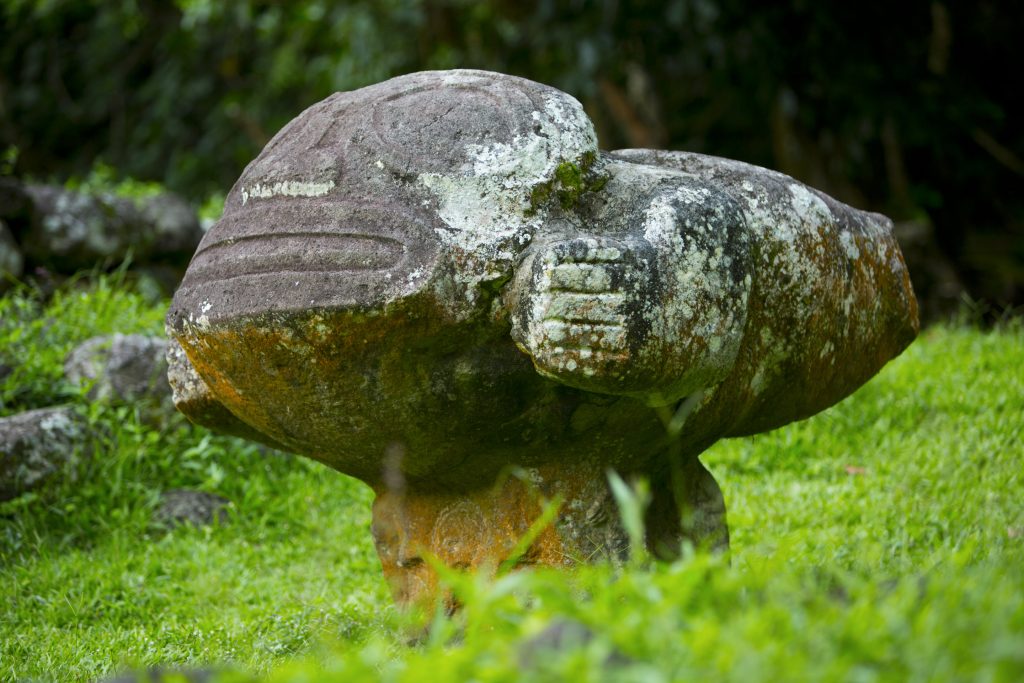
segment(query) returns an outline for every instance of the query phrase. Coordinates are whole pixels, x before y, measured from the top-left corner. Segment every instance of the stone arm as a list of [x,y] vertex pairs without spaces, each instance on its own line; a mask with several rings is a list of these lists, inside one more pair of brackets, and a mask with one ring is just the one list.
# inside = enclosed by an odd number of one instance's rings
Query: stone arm
[[625,150],[606,156],[607,195],[625,200],[596,202],[583,217],[586,233],[533,244],[510,287],[513,300],[512,337],[544,376],[587,391],[634,396],[652,405],[666,405],[704,390],[716,424],[731,424],[736,435],[772,428],[825,409],[862,384],[913,339],[917,331],[916,301],[889,221],[883,216],[853,209],[782,174],[730,160],[681,152]]
[[605,168],[610,175],[605,201],[596,199],[581,211],[586,231],[540,241],[532,246],[511,284],[513,339],[531,358],[540,374],[573,387],[594,392],[632,396],[654,405],[667,405],[722,381],[732,368],[743,336],[750,287],[748,230],[737,202],[713,185],[678,174],[667,174],[651,166],[610,161]]

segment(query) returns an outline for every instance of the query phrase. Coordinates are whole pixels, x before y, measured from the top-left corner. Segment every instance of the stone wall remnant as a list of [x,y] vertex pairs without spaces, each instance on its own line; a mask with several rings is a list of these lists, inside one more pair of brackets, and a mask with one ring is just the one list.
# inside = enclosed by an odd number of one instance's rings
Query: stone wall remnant
[[58,185],[24,184],[13,178],[1,177],[0,182],[0,291],[6,282],[21,277],[34,282],[53,274],[69,275],[82,270],[104,269],[120,265],[129,259],[134,269],[162,270],[169,274],[172,282],[167,293],[171,293],[204,233],[197,214],[187,201],[172,192],[161,192],[145,196],[128,198],[104,191],[72,190]]

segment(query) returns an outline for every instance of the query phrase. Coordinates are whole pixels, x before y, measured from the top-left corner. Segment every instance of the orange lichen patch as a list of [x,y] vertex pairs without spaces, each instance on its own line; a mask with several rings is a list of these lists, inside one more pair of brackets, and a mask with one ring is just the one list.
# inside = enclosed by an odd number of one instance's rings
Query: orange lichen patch
[[[356,311],[308,311],[285,316],[278,314],[201,327],[186,325],[180,334],[181,345],[214,396],[237,418],[287,449],[310,456],[373,485],[382,478],[382,458],[391,443],[403,443],[408,455],[403,462],[403,475],[413,482],[472,488],[493,480],[505,465],[535,466],[558,459],[600,455],[601,466],[637,466],[653,456],[661,430],[655,415],[639,401],[593,396],[554,384],[536,373],[529,358],[517,350],[504,329],[484,322],[448,323],[424,301],[413,301],[375,315]],[[589,404],[605,417],[580,436],[569,425],[575,410]]]
[[349,417],[365,414],[367,401],[374,401],[374,386],[396,365],[409,365],[407,353],[414,353],[420,339],[434,339],[437,335],[425,321],[438,317],[413,311],[384,315],[370,315],[355,311],[311,311],[303,314],[256,317],[218,326],[187,326],[178,337],[191,363],[225,408],[255,429],[299,453],[312,454],[317,450],[327,451],[350,435],[355,425],[346,423]]
[[221,403],[210,394],[190,400],[175,403],[176,408],[195,424],[211,428],[223,433],[242,438],[259,442],[280,450],[289,450],[286,446],[279,443],[240,420]]
[[[503,566],[523,567],[532,565],[563,566],[600,557],[620,557],[627,543],[618,523],[602,470],[596,467],[552,466],[500,476],[493,485],[465,491],[378,489],[374,504],[372,532],[385,575],[398,605],[430,609],[439,599],[452,608],[455,599],[443,589],[433,563],[440,563],[450,568],[493,573]],[[547,505],[559,505],[557,521],[545,527],[530,529],[542,516]],[[531,532],[536,535],[525,549],[519,542]]]

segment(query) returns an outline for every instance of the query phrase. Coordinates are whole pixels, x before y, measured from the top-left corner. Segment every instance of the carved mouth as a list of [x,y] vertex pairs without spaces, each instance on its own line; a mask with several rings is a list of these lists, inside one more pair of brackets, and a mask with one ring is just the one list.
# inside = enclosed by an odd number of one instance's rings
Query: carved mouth
[[277,273],[308,273],[359,272],[370,273],[393,270],[404,263],[410,250],[414,250],[428,238],[424,226],[414,217],[401,214],[387,207],[340,202],[312,203],[308,201],[286,201],[244,209],[224,217],[201,244],[189,268],[188,281],[196,284],[230,279],[242,276]]
[[274,198],[263,204],[246,206],[226,214],[204,238],[175,296],[174,310],[181,319],[205,317],[212,322],[224,322],[240,316],[316,308],[370,310],[421,291],[433,274],[437,261],[437,239],[431,226],[422,217],[393,207],[356,202]]
[[354,233],[332,233],[311,231],[253,235],[227,239],[205,246],[197,252],[190,267],[190,283],[197,284],[254,274],[297,272],[305,273],[326,272],[388,271],[399,265],[405,257],[406,247],[401,241],[388,237]]

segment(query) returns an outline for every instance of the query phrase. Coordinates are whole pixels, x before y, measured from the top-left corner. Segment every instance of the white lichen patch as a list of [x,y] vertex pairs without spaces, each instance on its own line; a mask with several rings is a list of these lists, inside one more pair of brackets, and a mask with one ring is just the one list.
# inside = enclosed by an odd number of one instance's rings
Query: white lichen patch
[[68,413],[55,411],[46,415],[39,423],[44,432],[48,434],[73,434],[79,431],[79,427],[70,417]]
[[[567,291],[586,292],[600,292],[605,291],[611,286],[611,274],[607,268],[599,264],[581,263],[563,263],[552,269],[552,278],[553,286]],[[618,250],[609,250],[617,253]]]
[[839,235],[839,239],[843,249],[847,257],[852,260],[857,260],[860,256],[860,251],[856,244],[854,237],[849,231],[842,231]]
[[331,180],[321,181],[297,181],[290,180],[271,183],[257,183],[248,187],[243,187],[241,191],[242,205],[246,204],[251,199],[266,199],[279,196],[292,197],[319,197],[325,195],[335,188],[335,182]]
[[754,395],[760,394],[779,373],[780,366],[792,351],[792,346],[785,332],[776,335],[770,327],[763,327],[759,331],[755,344],[758,362],[749,383],[749,387]]
[[71,253],[84,249],[100,255],[113,255],[123,248],[125,239],[123,222],[116,217],[115,198],[108,195],[101,195],[94,198],[87,195],[74,192],[60,192],[56,195],[52,212],[45,213],[41,222],[45,239],[54,253]]
[[805,186],[795,183],[790,183],[787,188],[791,195],[791,206],[796,215],[808,226],[820,226],[826,228],[831,228],[832,222],[832,214],[824,200]]
[[[682,185],[656,197],[644,213],[644,237],[656,248],[663,273],[674,279],[663,300],[649,310],[649,324],[665,346],[684,350],[691,355],[688,365],[715,376],[724,376],[731,368],[742,340],[749,289],[749,281],[735,282],[731,271],[732,260],[724,248],[728,232],[726,225],[730,218],[723,211],[719,202],[711,201],[711,192],[707,187]],[[703,211],[711,207],[710,220]],[[681,383],[687,393],[694,388]],[[690,206],[700,207],[699,211],[689,210]]]
[[485,145],[468,143],[464,149],[467,163],[450,173],[423,173],[417,180],[436,197],[438,214],[446,227],[438,230],[438,236],[454,253],[455,258],[463,264],[458,270],[457,281],[465,289],[464,297],[472,303],[479,285],[495,273],[508,274],[523,247],[531,241],[534,234],[547,220],[547,206],[531,206],[532,191],[535,187],[553,182],[559,165],[565,163],[580,165],[586,156],[597,152],[597,138],[591,123],[576,100],[565,94],[547,94],[543,110],[533,112],[534,126],[527,132],[516,135],[512,140]]

